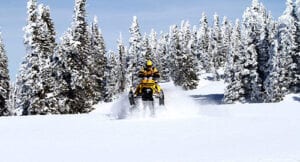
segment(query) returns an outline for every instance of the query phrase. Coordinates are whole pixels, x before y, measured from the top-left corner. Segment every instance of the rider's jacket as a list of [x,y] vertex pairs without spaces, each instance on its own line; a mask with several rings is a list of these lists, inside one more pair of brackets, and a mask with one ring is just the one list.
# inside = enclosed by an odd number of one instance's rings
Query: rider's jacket
[[141,78],[145,77],[149,78],[147,77],[159,78],[160,76],[159,71],[156,69],[158,68],[152,67],[149,68],[145,67],[143,68],[139,71],[138,77],[142,77]]

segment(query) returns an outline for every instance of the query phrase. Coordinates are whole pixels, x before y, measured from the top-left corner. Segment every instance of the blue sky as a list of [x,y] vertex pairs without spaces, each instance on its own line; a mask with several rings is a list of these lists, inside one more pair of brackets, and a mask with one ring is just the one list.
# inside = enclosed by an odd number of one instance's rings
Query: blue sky
[[[108,50],[116,50],[116,41],[119,37],[119,33],[122,32],[124,41],[128,41],[129,35],[128,30],[131,24],[133,16],[137,16],[142,33],[149,33],[152,28],[159,32],[160,31],[168,31],[170,25],[175,24],[180,24],[181,20],[189,20],[192,25],[198,25],[202,12],[206,12],[211,21],[213,13],[217,12],[221,17],[226,16],[231,20],[241,17],[246,7],[250,5],[252,0],[232,0],[228,1],[222,0],[165,0],[87,0],[87,8],[89,23],[93,20],[94,15],[98,16],[99,20],[99,24],[104,36],[105,41],[107,45]],[[22,29],[26,23],[26,0],[14,0],[10,1],[4,0],[0,0],[0,27],[6,48],[7,53],[9,60],[9,69],[12,80],[14,80],[19,68],[19,66],[25,55],[25,49],[23,43],[23,33]],[[57,31],[57,37],[59,38],[71,24],[73,13],[74,0],[38,0],[38,3],[42,3],[50,6],[51,12]],[[285,8],[285,0],[261,0],[269,11],[270,10],[276,19],[282,14]]]

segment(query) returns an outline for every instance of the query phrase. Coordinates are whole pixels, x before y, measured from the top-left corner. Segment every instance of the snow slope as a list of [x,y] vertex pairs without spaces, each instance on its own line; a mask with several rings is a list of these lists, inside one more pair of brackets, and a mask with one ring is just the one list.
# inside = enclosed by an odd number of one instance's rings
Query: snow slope
[[222,105],[224,83],[217,82],[202,81],[199,89],[187,92],[183,91],[169,83],[161,85],[165,89],[166,103],[166,109],[159,112],[155,118],[141,116],[140,114],[126,118],[126,113],[128,106],[127,96],[123,95],[114,103],[97,105],[97,110],[90,114],[80,115],[16,117],[0,118],[0,144],[1,161],[16,162],[63,162],[68,161],[77,162],[94,161],[117,162],[121,161],[138,162],[226,162],[241,162],[245,161],[254,162],[300,162],[300,112],[299,105],[300,95],[289,95],[284,102],[275,104],[248,104]]

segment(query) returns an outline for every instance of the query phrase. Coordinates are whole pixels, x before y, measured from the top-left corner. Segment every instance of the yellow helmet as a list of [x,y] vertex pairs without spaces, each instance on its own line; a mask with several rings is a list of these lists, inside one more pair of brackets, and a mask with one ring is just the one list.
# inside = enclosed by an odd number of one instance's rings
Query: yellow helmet
[[147,60],[146,65],[148,67],[152,67],[153,64],[151,60]]

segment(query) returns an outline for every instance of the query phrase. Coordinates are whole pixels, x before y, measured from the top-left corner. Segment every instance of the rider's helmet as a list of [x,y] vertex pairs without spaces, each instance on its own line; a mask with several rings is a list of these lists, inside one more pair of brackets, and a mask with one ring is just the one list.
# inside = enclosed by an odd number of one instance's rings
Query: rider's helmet
[[151,60],[147,60],[146,65],[147,68],[151,68],[153,65],[152,61]]

